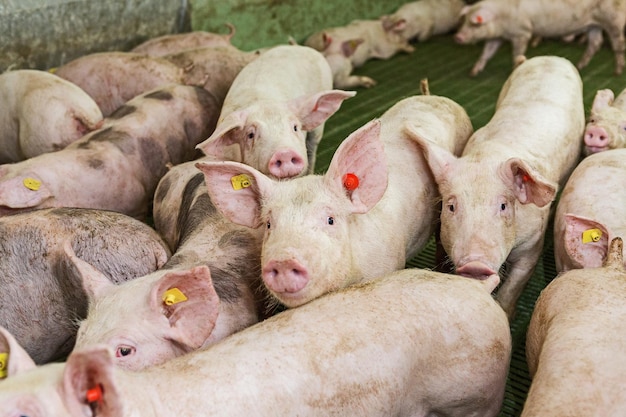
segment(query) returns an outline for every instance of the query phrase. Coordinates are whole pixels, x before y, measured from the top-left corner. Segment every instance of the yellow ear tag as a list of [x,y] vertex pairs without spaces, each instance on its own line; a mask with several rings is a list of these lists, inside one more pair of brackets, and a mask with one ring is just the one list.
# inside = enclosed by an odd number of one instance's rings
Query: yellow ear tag
[[39,189],[41,185],[41,181],[38,180],[33,178],[25,178],[23,181],[24,186],[29,189],[35,191]]
[[582,233],[582,242],[585,243],[598,242],[600,239],[602,235],[602,231],[599,229],[588,229]]
[[8,375],[8,358],[9,354],[7,353],[0,353],[0,378],[6,378]]
[[241,190],[241,189],[249,187],[251,184],[249,177],[245,174],[242,174],[231,177],[231,183],[234,190]]
[[166,291],[163,295],[162,299],[165,304],[169,306],[181,302],[186,301],[188,298],[178,288],[174,287]]

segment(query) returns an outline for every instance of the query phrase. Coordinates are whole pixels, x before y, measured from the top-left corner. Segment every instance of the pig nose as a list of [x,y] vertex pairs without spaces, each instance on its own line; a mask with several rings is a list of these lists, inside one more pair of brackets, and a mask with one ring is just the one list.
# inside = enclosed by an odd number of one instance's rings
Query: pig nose
[[464,38],[462,34],[458,33],[454,35],[454,38],[455,42],[460,43],[464,43]]
[[301,174],[304,169],[304,160],[295,152],[291,150],[283,150],[275,153],[270,160],[268,168],[271,175],[277,178],[289,178]]
[[295,293],[303,289],[308,284],[308,273],[305,267],[295,260],[291,260],[279,261],[273,260],[268,262],[262,271],[262,277],[267,287],[272,291],[278,293]]
[[482,280],[486,279],[495,274],[498,273],[487,265],[479,261],[472,261],[456,268],[456,274],[459,275],[471,278]]
[[602,150],[597,148],[604,148],[608,147],[608,135],[605,129],[601,127],[595,126],[591,126],[586,129],[584,139],[585,144],[591,151],[596,152]]

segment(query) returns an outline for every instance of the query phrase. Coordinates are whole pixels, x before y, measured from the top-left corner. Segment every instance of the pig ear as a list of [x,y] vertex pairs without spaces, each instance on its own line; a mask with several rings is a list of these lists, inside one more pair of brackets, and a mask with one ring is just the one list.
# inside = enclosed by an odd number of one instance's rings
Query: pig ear
[[290,104],[295,107],[297,116],[301,122],[303,131],[309,131],[314,129],[323,123],[340,108],[343,101],[348,98],[353,97],[356,93],[355,91],[329,90],[310,95],[293,99]]
[[240,130],[244,128],[248,114],[245,110],[239,110],[231,113],[224,118],[217,126],[215,130],[210,137],[196,146],[196,149],[200,149],[206,156],[213,156],[219,159],[223,159],[225,154],[224,149],[235,144],[239,144]]
[[420,134],[412,123],[406,123],[404,126],[404,131],[407,136],[415,142],[421,151],[438,185],[446,182],[450,172],[456,163],[457,159],[454,154],[423,137]]
[[565,246],[568,256],[584,268],[588,268],[601,267],[607,254],[609,239],[609,233],[605,226],[601,223],[588,218],[567,213],[564,217],[566,225],[565,234]]
[[342,54],[347,58],[351,57],[355,52],[359,45],[363,43],[365,39],[359,38],[355,39],[352,39],[342,42],[341,46]]
[[95,346],[91,348],[73,352],[68,358],[64,368],[62,396],[71,415],[92,415],[91,407],[95,407],[98,416],[111,417],[122,415],[122,406],[114,376],[115,369],[111,352],[105,346]]
[[183,346],[187,347],[189,351],[200,348],[212,333],[218,316],[220,300],[214,288],[209,268],[204,265],[185,271],[179,271],[167,273],[154,285],[151,297],[151,305],[154,311],[165,314],[170,324],[170,338]]
[[259,227],[262,221],[261,216],[261,197],[270,192],[273,186],[272,180],[260,172],[247,165],[231,161],[209,162],[202,161],[194,165],[204,173],[209,196],[216,207],[224,216],[234,223],[253,228]]
[[323,46],[323,50],[325,50],[330,46],[332,42],[332,38],[327,32],[323,32],[322,34]]
[[481,7],[469,16],[470,22],[475,25],[481,25],[489,22],[493,20],[495,16],[492,10],[485,7]]
[[472,6],[470,5],[466,5],[461,9],[460,16],[464,16],[468,14]]
[[36,207],[49,198],[54,196],[45,182],[36,176],[19,176],[3,181],[0,178],[0,205],[15,209]]
[[594,98],[591,111],[593,112],[597,112],[613,104],[614,98],[614,94],[612,90],[608,89],[604,89],[602,90],[598,90]]
[[556,196],[557,186],[541,176],[542,175],[523,161],[517,158],[512,158],[503,163],[501,170],[501,176],[513,192],[517,199],[523,204],[533,203],[539,207],[543,207],[553,201]]
[[82,282],[83,287],[90,301],[92,301],[100,298],[114,285],[108,277],[87,262],[79,258],[75,253],[70,242],[66,241],[63,246],[64,252],[77,270]]
[[382,22],[383,28],[386,32],[400,32],[406,28],[406,19],[396,19],[392,20],[390,19],[385,22]]
[[25,371],[35,368],[36,364],[28,354],[17,341],[11,333],[0,325],[0,380],[9,377],[14,376],[19,373]]
[[329,181],[336,187],[342,188],[352,203],[354,213],[366,213],[381,199],[385,192],[388,184],[388,167],[383,144],[380,138],[380,120],[373,120],[351,134],[339,146],[332,159],[325,177]]

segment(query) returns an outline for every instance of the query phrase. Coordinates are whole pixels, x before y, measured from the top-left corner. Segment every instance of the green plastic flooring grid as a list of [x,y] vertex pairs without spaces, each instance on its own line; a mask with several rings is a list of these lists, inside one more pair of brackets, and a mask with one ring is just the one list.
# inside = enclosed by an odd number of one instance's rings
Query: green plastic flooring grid
[[[355,72],[374,78],[379,84],[369,89],[358,89],[355,97],[345,101],[339,111],[327,121],[324,137],[319,147],[316,172],[325,172],[338,144],[355,130],[372,119],[381,115],[396,102],[408,96],[419,94],[419,85],[422,78],[428,78],[431,94],[449,97],[463,106],[469,114],[475,130],[487,123],[492,116],[499,91],[512,70],[511,46],[505,45],[487,65],[485,71],[474,78],[469,77],[469,72],[482,49],[482,44],[472,45],[456,45],[451,36],[442,36],[417,45],[413,54],[400,54],[387,61],[371,60]],[[556,276],[552,240],[552,229],[551,224],[546,236],[544,254],[518,303],[516,316],[511,325],[513,352],[501,417],[517,416],[521,413],[530,383],[525,357],[525,335],[535,302],[540,292]],[[584,88],[584,102],[587,115],[597,89],[610,88],[617,94],[626,87],[626,75],[615,76],[613,53],[606,45],[595,56],[588,67],[581,71]],[[577,43],[570,44],[555,40],[545,40],[536,47],[528,50],[527,57],[542,55],[555,55],[567,58],[575,63],[581,56],[585,46]],[[407,262],[407,267],[433,268],[435,264],[435,246],[432,238],[426,248],[417,256]]]

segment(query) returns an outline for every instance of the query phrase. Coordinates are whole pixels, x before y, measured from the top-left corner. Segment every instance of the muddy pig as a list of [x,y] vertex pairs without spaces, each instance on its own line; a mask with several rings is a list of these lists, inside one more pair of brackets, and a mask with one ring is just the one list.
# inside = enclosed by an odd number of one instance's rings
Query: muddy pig
[[602,267],[570,270],[556,277],[542,292],[535,306],[528,330],[526,342],[526,355],[532,381],[521,417],[541,416],[620,416],[626,414],[626,397],[623,390],[626,379],[626,362],[623,357],[626,346],[626,309],[624,305],[626,294],[626,273],[623,256],[623,240],[618,237],[611,241],[606,260]]
[[78,207],[104,209],[118,211],[140,219],[145,218],[156,187],[161,177],[166,173],[168,164],[173,165],[196,158],[197,152],[195,146],[210,134],[214,127],[219,110],[213,97],[202,88],[179,85],[171,85],[162,89],[149,92],[130,101],[107,119],[102,128],[87,135],[60,151],[41,155],[19,163],[0,165],[0,214],[9,214],[20,211],[51,207]]
[[45,153],[59,150],[97,128],[102,121],[103,116],[98,106],[90,96],[76,85],[44,71],[30,70],[8,71],[0,75],[0,127],[0,163],[18,162]]
[[[118,366],[134,370],[161,363],[176,356],[210,345],[237,331],[256,323],[263,313],[261,292],[260,261],[262,230],[258,231],[231,223],[215,209],[206,191],[203,174],[197,170],[193,161],[173,167],[162,179],[155,195],[155,226],[176,229],[176,252],[161,269],[122,285],[113,285],[94,268],[76,257],[72,256],[82,274],[89,300],[88,317],[81,323],[75,348],[81,348],[101,343],[113,348]],[[173,298],[169,305],[168,296]]]
[[409,259],[425,246],[431,235],[437,218],[437,188],[419,150],[406,129],[429,138],[453,154],[459,155],[473,130],[468,116],[462,107],[448,98],[433,96],[414,96],[397,102],[381,118],[370,122],[350,135],[338,148],[325,175],[311,175],[286,181],[275,181],[248,166],[231,162],[198,163],[199,168],[204,172],[209,193],[216,206],[233,222],[256,228],[261,224],[266,229],[262,253],[262,272],[265,285],[272,294],[286,306],[293,307],[303,304],[325,293],[402,268]]
[[615,98],[613,92],[609,89],[605,89],[597,91],[592,106],[588,123],[584,135],[585,155],[588,155],[606,150],[620,148],[626,148],[626,88]]
[[118,283],[148,274],[164,265],[170,255],[170,251],[154,230],[143,223],[119,213],[88,209],[57,208],[39,210],[0,218],[0,302],[0,325],[5,327],[15,336],[37,363],[41,363],[64,358],[72,348],[78,326],[76,321],[86,316],[87,299],[82,287],[80,276],[63,251],[63,244],[68,243],[84,259],[98,266],[108,281]]
[[584,68],[602,45],[602,30],[607,31],[615,57],[615,74],[621,74],[624,66],[624,53],[625,49],[624,28],[626,21],[626,0],[607,1],[603,0],[481,0],[462,9],[464,20],[455,37],[456,42],[464,44],[486,40],[482,54],[471,70],[471,75],[475,76],[483,70],[486,64],[497,51],[505,39],[512,43],[513,61],[525,54],[528,44],[533,36],[546,37],[561,37],[586,32],[588,39],[587,48],[577,65],[579,69]]
[[575,268],[600,267],[606,258],[610,241],[615,237],[626,236],[626,149],[615,149],[586,157],[577,166],[564,187],[558,202],[554,223],[554,251],[557,271],[565,271]]
[[296,45],[281,45],[267,50],[241,70],[233,82],[225,99],[215,132],[197,147],[207,155],[222,160],[230,160],[242,162],[276,178],[289,178],[313,172],[317,147],[322,138],[326,119],[337,111],[344,99],[351,97],[356,93],[332,89],[332,75],[328,64],[320,53],[308,47]]
[[286,311],[229,337],[218,344],[174,359],[162,365],[135,372],[116,369],[109,351],[101,348],[73,352],[66,364],[54,364],[13,374],[0,384],[0,417],[22,415],[35,408],[46,414],[58,416],[89,416],[91,406],[98,416],[281,416],[329,416],[398,417],[442,415],[452,417],[497,416],[501,408],[510,358],[511,338],[507,318],[490,294],[498,281],[497,277],[481,282],[421,269],[407,269],[372,282],[331,293],[299,308]]
[[568,60],[559,57],[548,56],[532,58],[522,63],[513,72],[502,87],[493,117],[470,138],[460,158],[436,145],[416,138],[421,145],[442,197],[441,238],[442,245],[456,269],[457,274],[478,279],[497,273],[507,263],[507,275],[497,293],[497,298],[509,316],[513,316],[516,302],[532,273],[543,249],[544,235],[548,225],[551,203],[579,160],[581,149],[581,138],[585,121],[582,92],[582,82],[578,71]]

